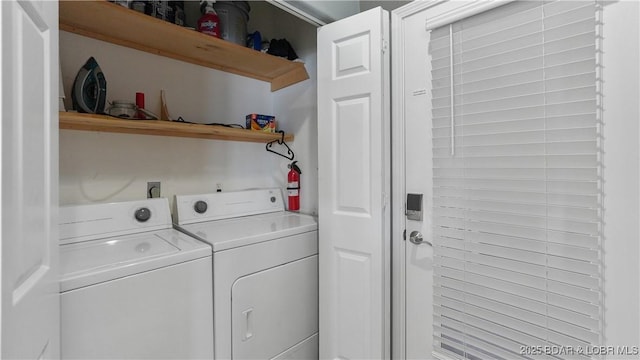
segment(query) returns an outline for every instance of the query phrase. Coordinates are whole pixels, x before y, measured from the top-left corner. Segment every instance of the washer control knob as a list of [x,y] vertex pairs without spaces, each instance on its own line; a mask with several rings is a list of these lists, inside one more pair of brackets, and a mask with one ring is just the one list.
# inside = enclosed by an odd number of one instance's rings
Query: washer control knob
[[149,220],[151,216],[151,212],[148,208],[144,207],[136,210],[134,214],[135,219],[140,222],[145,222]]
[[194,205],[194,209],[197,213],[202,214],[207,211],[208,206],[206,202],[204,201],[198,200]]

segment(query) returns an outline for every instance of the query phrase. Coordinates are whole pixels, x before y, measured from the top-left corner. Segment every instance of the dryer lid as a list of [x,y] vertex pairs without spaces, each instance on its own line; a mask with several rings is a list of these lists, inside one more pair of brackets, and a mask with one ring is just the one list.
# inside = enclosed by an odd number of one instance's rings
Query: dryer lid
[[197,238],[210,244],[214,252],[248,245],[317,230],[317,223],[314,217],[306,215],[281,211],[282,212],[248,216],[237,218],[204,222],[174,226]]

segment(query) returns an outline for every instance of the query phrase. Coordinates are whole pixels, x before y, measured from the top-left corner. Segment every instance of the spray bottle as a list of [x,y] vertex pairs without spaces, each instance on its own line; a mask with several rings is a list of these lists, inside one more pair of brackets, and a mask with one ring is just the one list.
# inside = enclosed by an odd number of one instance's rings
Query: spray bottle
[[221,38],[219,22],[219,18],[213,7],[213,3],[216,1],[201,1],[201,11],[204,15],[197,21],[197,30],[202,33],[220,38]]

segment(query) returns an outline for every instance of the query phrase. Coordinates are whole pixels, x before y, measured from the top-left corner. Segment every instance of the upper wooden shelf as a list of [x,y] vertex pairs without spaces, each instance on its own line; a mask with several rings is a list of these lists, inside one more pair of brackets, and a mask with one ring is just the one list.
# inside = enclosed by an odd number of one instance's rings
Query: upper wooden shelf
[[275,91],[310,78],[303,64],[267,54],[166,22],[107,1],[59,1],[59,29],[66,31],[155,54],[272,83],[270,91]]
[[[59,129],[79,130],[154,135],[223,140],[264,143],[281,138],[281,134],[274,134],[235,128],[198,124],[183,123],[172,121],[148,120],[127,120],[103,115],[87,114],[72,112],[59,112]],[[295,138],[290,134],[284,135],[284,140],[291,142]]]

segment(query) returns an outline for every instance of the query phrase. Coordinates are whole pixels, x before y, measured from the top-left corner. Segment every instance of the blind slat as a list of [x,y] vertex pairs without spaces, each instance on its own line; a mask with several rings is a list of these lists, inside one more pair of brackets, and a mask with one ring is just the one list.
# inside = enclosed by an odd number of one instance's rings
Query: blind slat
[[[506,116],[502,118],[495,113],[495,117],[477,117],[465,115],[465,124],[469,126],[497,123],[507,124],[513,122],[518,122],[523,121],[527,122],[532,121],[539,122],[545,120],[547,129],[586,128],[593,127],[595,122],[596,113],[585,113],[583,112],[570,115],[558,116],[554,117],[550,116],[544,117],[518,117]],[[445,117],[433,117],[433,125],[434,129],[438,129],[450,127],[450,116]],[[459,129],[460,124],[455,127]]]
[[[463,178],[493,180],[532,180],[534,179],[541,180],[547,179],[552,180],[598,181],[598,175],[597,170],[590,168],[553,169],[533,168],[516,168],[492,167],[467,169],[452,167],[445,168],[437,168],[433,169],[433,177],[440,180],[449,179],[458,179]],[[447,149],[437,149],[433,152],[444,154]]]
[[[512,289],[507,286],[493,288],[448,277],[443,276],[436,279],[434,291],[434,300],[442,302],[441,295],[443,289],[455,289],[462,293],[467,293],[475,295],[497,302],[512,304],[516,304],[519,308],[544,315],[548,311],[571,311],[576,316],[580,315],[592,319],[598,319],[600,309],[596,305],[588,302],[549,292],[547,295],[547,302],[534,299],[524,296],[528,293],[521,293],[519,288]],[[440,264],[446,265],[450,264],[449,260],[442,258],[438,258],[438,261],[445,261]]]

